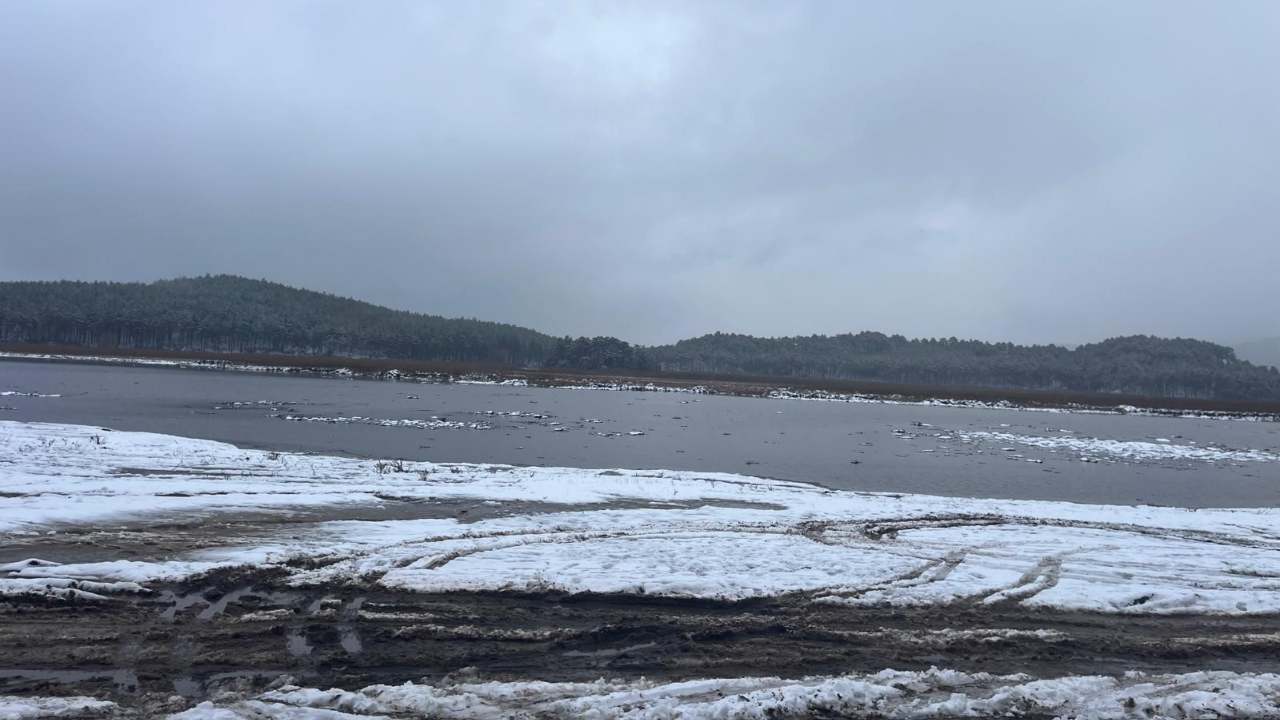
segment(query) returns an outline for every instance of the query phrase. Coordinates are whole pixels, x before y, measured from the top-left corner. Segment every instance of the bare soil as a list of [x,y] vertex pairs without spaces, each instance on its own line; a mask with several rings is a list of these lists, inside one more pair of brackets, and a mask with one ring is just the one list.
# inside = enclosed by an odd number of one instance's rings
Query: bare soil
[[163,708],[178,708],[222,691],[249,692],[288,679],[314,687],[354,688],[471,673],[486,679],[594,680],[601,677],[681,679],[715,676],[835,674],[885,669],[919,670],[935,665],[962,670],[1039,675],[1118,674],[1131,669],[1174,673],[1205,669],[1280,671],[1280,615],[1212,619],[1197,615],[1121,616],[1023,609],[1014,603],[898,609],[812,605],[803,594],[735,603],[599,594],[457,592],[434,594],[395,591],[364,583],[295,588],[285,586],[281,570],[231,569],[179,584],[155,585],[149,593],[96,602],[11,598],[0,603],[0,694],[84,694],[113,700],[144,716]]
[[[602,676],[671,679],[765,675],[797,676],[931,667],[1039,675],[1118,673],[1128,670],[1184,672],[1207,668],[1280,672],[1280,617],[1118,616],[1028,610],[1013,604],[990,606],[959,605],[924,609],[858,608],[815,605],[798,596],[728,603],[634,596],[492,593],[419,594],[358,584],[301,588],[284,587],[278,571],[232,570],[104,603],[11,598],[0,604],[0,694],[85,694],[112,699],[135,711],[192,701],[219,691],[263,688],[285,676],[310,686],[355,688],[470,672],[487,679],[592,680]],[[998,639],[1003,631],[1022,631],[1007,639]]]
[[[148,593],[111,595],[106,602],[23,596],[0,599],[0,695],[89,695],[119,702],[122,717],[155,717],[223,692],[251,693],[288,680],[313,687],[360,687],[463,675],[499,680],[581,681],[607,677],[677,680],[701,677],[787,676],[938,667],[1050,677],[1067,674],[1118,674],[1128,670],[1182,673],[1206,668],[1280,673],[1280,616],[1210,617],[1199,615],[1123,616],[1027,609],[1014,603],[988,605],[975,602],[925,608],[855,607],[814,604],[805,593],[735,602],[624,595],[486,592],[418,593],[385,589],[368,579],[315,587],[289,587],[285,568],[232,568],[180,583],[152,584]],[[273,513],[133,521],[110,526],[59,528],[55,534],[7,538],[0,550],[0,563],[35,557],[62,562],[174,558],[196,549],[288,535],[290,526],[340,519],[451,517],[469,519],[560,510],[554,503],[391,502],[381,507],[333,507]],[[886,520],[863,532],[893,533],[900,525]]]

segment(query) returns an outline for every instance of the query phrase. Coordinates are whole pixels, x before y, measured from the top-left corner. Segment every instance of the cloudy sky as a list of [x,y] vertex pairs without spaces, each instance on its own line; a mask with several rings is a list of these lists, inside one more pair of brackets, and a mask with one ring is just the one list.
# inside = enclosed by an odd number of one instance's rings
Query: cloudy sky
[[876,329],[906,334],[1071,343],[1135,332],[1235,340],[1280,334],[1280,2],[719,2],[569,3],[84,2],[11,0],[0,4],[0,279],[151,279],[222,272],[261,277],[419,311],[515,322],[560,334],[611,334],[650,344],[721,329],[771,335]]

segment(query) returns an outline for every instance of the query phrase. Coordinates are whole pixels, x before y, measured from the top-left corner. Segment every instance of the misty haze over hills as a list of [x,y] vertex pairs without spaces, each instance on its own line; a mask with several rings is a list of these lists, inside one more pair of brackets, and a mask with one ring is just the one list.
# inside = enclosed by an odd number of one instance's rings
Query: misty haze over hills
[[1238,357],[1255,364],[1272,366],[1280,368],[1280,337],[1271,338],[1241,342],[1233,345]]
[[560,338],[515,325],[394,310],[351,299],[235,276],[221,275],[144,283],[28,282],[0,283],[0,341],[7,343],[53,343],[90,347],[370,357],[597,370],[663,371],[713,375],[866,380],[899,383],[1140,394],[1152,396],[1234,400],[1280,400],[1280,372],[1238,359],[1231,348],[1198,340],[1134,336],[1115,338],[1070,349],[1056,345],[1026,346],[949,338],[912,339],[877,332],[769,338],[719,332],[660,346],[636,346],[615,337]]

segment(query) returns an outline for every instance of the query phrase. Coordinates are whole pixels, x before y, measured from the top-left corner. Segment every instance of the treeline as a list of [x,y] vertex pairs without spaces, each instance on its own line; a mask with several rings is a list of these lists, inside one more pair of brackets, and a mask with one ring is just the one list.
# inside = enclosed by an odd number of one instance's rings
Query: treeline
[[12,343],[52,343],[99,347],[309,355],[337,355],[496,363],[516,366],[542,363],[556,343],[556,338],[518,326],[466,319],[452,319],[390,309],[355,300],[237,276],[220,275],[145,283],[73,282],[0,282],[0,341]]
[[1137,394],[1162,397],[1235,400],[1280,400],[1280,371],[1238,360],[1233,349],[1205,341],[1135,336],[1115,338],[1070,349],[1056,345],[1030,346],[954,339],[914,339],[874,332],[828,336],[768,338],[718,333],[649,349],[647,356],[658,370],[694,373],[880,381],[896,383]]
[[551,354],[543,364],[548,367],[587,370],[613,370],[617,369],[644,370],[654,369],[654,364],[648,353],[642,348],[613,337],[603,336],[591,338],[583,337],[575,338],[565,337],[558,340]]
[[954,339],[914,339],[874,332],[828,336],[768,338],[718,333],[655,347],[639,347],[613,337],[557,338],[519,326],[398,311],[346,298],[241,277],[221,275],[148,283],[58,282],[0,282],[0,342],[61,344],[105,348],[368,357],[592,370],[657,371],[729,376],[856,380],[918,385],[971,386],[1226,400],[1280,401],[1280,371],[1240,361],[1232,349],[1204,341],[1137,336],[1116,338],[1071,349],[1054,345],[1030,346]]

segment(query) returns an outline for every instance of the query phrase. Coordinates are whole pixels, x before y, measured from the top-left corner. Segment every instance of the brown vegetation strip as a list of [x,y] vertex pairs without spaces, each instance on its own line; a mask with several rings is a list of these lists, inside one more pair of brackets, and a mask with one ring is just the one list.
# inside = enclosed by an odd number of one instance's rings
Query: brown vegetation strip
[[921,385],[818,378],[793,378],[618,370],[589,372],[560,369],[527,369],[487,363],[442,362],[399,359],[225,353],[23,344],[0,344],[0,351],[33,354],[96,355],[101,357],[202,361],[275,366],[320,372],[346,368],[358,373],[377,374],[395,370],[408,374],[467,375],[489,375],[499,379],[523,379],[533,386],[547,387],[595,383],[648,384],[679,389],[701,386],[717,394],[759,398],[779,388],[849,394],[861,394],[908,400],[936,399],[993,402],[1006,401],[1030,407],[1065,407],[1069,406],[1112,407],[1125,404],[1145,409],[1280,414],[1280,403],[1151,397],[1137,395],[1046,391],[1007,388]]

